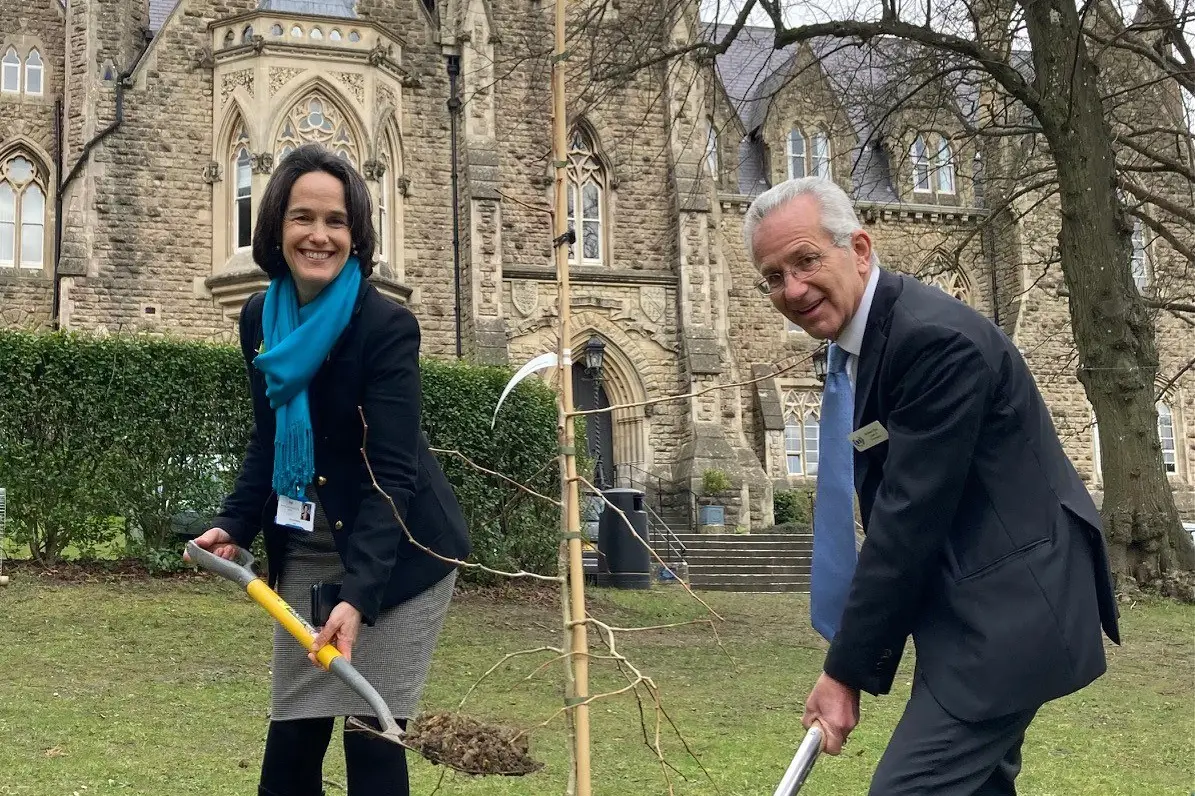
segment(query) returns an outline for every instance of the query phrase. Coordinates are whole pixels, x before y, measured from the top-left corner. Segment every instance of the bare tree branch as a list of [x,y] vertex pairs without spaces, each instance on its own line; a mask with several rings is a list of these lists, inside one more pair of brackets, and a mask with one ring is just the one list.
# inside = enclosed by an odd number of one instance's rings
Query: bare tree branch
[[893,36],[967,57],[980,64],[1002,87],[1032,110],[1040,108],[1040,95],[1005,58],[975,42],[906,23],[897,18],[894,10],[886,10],[883,19],[877,23],[847,20],[813,24],[785,30],[777,28],[775,46],[779,49],[795,43],[825,36],[844,38],[857,38],[865,41],[880,36]]

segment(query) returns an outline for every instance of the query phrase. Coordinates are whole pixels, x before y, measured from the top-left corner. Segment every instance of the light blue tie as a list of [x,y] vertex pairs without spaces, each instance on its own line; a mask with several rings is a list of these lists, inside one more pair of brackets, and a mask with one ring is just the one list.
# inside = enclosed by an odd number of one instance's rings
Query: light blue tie
[[853,390],[846,370],[847,352],[834,343],[829,346],[827,372],[820,413],[813,551],[811,571],[811,618],[813,627],[829,642],[838,630],[856,565],[854,516],[853,449],[849,439],[853,423]]

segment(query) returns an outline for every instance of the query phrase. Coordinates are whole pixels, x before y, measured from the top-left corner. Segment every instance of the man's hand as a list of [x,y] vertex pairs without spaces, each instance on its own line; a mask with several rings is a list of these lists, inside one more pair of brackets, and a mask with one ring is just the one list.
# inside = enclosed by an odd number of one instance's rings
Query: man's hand
[[846,741],[847,737],[857,724],[859,719],[859,691],[843,684],[823,673],[808,696],[802,721],[804,727],[809,729],[815,721],[820,723],[825,733],[824,751],[831,755],[838,755]]
[[361,614],[352,604],[342,601],[337,604],[330,614],[327,623],[314,639],[312,650],[307,656],[314,665],[320,666],[314,652],[318,650],[330,642],[347,660],[351,661],[351,652],[361,625]]

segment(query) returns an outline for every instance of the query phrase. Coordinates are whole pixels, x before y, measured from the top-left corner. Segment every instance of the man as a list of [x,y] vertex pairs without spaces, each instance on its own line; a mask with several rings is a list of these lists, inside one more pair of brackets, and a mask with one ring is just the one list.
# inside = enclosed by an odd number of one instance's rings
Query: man
[[[1082,688],[1106,671],[1101,629],[1119,644],[1117,614],[1098,512],[1057,438],[1049,413],[1018,350],[992,322],[937,288],[882,270],[846,194],[828,179],[806,178],[787,181],[758,196],[745,217],[745,239],[762,277],[758,286],[782,314],[817,339],[831,340],[822,409],[811,601],[812,624],[831,642],[822,674],[808,697],[803,723],[823,725],[828,754],[837,754],[858,720],[859,692],[888,693],[909,635],[913,637],[917,658],[911,697],[872,780],[872,796],[927,794],[970,796],[1014,794],[1024,733],[1041,704]],[[852,492],[858,495],[866,540],[856,555]]]

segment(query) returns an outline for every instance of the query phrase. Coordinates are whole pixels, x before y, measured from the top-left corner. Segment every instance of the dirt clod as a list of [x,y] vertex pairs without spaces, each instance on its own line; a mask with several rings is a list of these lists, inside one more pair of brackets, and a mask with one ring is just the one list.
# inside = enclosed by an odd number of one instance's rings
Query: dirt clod
[[431,761],[469,774],[520,776],[538,771],[544,765],[530,757],[528,736],[516,727],[482,722],[472,717],[457,713],[421,713],[409,724],[403,740],[404,744]]

